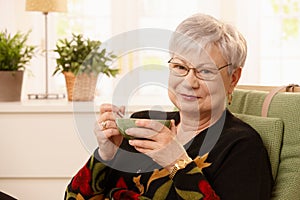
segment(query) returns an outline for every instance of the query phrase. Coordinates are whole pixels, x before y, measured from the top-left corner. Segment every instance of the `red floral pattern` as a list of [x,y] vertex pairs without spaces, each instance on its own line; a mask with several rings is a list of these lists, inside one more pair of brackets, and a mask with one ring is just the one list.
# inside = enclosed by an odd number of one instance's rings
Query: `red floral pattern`
[[92,175],[90,169],[85,165],[76,175],[73,180],[71,186],[73,190],[78,190],[79,188],[80,193],[84,196],[89,196],[93,194],[93,192],[90,186],[90,182],[92,178]]
[[204,196],[203,200],[220,200],[220,198],[219,198],[211,187],[209,183],[207,181],[203,180],[201,180],[198,185],[199,188],[201,192],[202,192]]
[[126,189],[120,189],[113,193],[113,196],[114,200],[139,200],[140,194],[134,192]]
[[[99,173],[100,174],[106,173],[103,169],[98,171],[99,167],[94,167],[95,165],[94,160],[90,159],[87,163],[74,177],[71,182],[65,194],[65,199],[73,199],[75,195],[79,199],[103,199],[105,195],[102,191],[93,191],[92,186],[92,179],[95,177],[99,177]],[[108,194],[110,199],[119,200],[135,200],[146,199],[150,200],[149,196],[156,195],[150,193],[145,196],[141,195],[146,193],[141,193],[128,189],[127,181],[131,181],[123,177],[119,177],[118,181],[116,183],[114,188],[110,188],[110,192]],[[192,191],[200,192],[203,196],[203,200],[220,200],[220,198],[216,195],[214,191],[206,180],[201,180],[198,185],[194,185]],[[164,189],[161,189],[159,185],[157,188],[161,193]],[[164,192],[169,193],[169,189]],[[96,162],[97,165],[100,162]],[[171,195],[176,195],[175,193]],[[93,196],[97,194],[97,196]]]
[[119,177],[121,178],[117,181],[116,186],[115,192],[113,192],[113,199],[116,200],[138,200],[140,196],[141,195],[137,193],[126,189],[128,188],[128,187],[125,182],[123,177]]
[[123,177],[120,177],[116,184],[116,187],[119,188],[126,188],[127,189],[128,188]]

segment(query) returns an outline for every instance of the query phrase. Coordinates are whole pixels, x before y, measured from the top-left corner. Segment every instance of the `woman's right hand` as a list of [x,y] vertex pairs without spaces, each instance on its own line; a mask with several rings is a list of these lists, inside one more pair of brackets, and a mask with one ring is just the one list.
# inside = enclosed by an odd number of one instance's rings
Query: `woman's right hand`
[[124,106],[120,107],[120,108],[111,104],[102,104],[100,107],[100,115],[95,127],[94,132],[96,136],[99,148],[98,152],[100,156],[103,160],[109,160],[113,159],[121,143],[122,143],[123,137],[120,133],[117,127],[115,120],[118,117],[120,117],[118,113],[120,113],[124,114],[125,108]]

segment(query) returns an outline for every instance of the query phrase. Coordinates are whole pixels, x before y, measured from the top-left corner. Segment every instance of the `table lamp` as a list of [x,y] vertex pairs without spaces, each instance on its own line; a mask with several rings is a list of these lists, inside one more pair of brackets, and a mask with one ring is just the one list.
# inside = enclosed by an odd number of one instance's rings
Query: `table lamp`
[[50,94],[48,91],[48,25],[47,16],[49,12],[66,12],[67,10],[67,0],[26,0],[26,11],[38,11],[43,13],[45,21],[45,72],[45,94],[28,94],[28,98],[31,99],[44,99],[57,98],[57,99],[62,97],[64,99],[65,95],[54,94]]

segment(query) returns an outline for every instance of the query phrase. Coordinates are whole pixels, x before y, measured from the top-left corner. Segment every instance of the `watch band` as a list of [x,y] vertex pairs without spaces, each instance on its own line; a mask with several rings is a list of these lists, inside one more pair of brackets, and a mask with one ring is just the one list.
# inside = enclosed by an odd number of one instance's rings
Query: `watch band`
[[173,180],[173,178],[179,169],[180,169],[177,164],[175,164],[169,176],[171,180],[172,178]]
[[180,159],[175,163],[173,168],[169,176],[171,180],[172,178],[173,180],[173,178],[177,172],[178,170],[183,169],[190,163],[193,161],[190,157],[189,159],[185,160],[186,159]]

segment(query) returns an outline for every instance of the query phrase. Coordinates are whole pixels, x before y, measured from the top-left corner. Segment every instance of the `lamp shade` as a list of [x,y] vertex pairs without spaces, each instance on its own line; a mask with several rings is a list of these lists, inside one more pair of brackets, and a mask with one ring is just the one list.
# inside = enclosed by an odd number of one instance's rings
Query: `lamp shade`
[[51,12],[66,12],[67,10],[67,0],[26,0],[26,11],[38,11],[46,13]]

